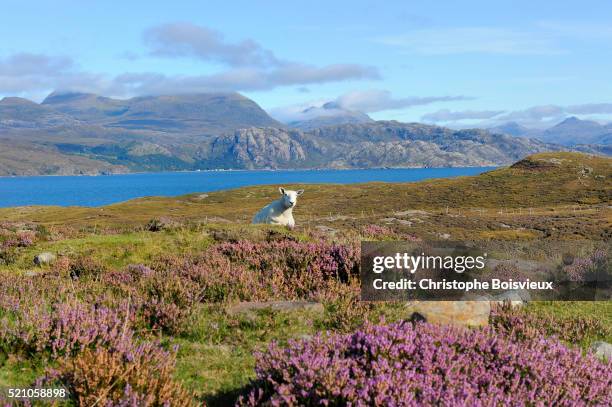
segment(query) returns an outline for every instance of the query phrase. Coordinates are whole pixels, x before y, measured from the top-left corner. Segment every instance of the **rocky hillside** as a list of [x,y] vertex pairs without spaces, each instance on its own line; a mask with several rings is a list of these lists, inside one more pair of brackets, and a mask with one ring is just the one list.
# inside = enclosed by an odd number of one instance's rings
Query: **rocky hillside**
[[[430,167],[465,166],[491,166],[508,164],[530,154],[546,151],[558,151],[561,147],[526,138],[518,138],[481,130],[453,130],[438,126],[390,121],[376,121],[345,112],[341,124],[316,116],[300,129],[286,127],[273,119],[253,101],[238,94],[208,94],[144,97],[122,100],[81,93],[53,93],[40,104],[18,98],[5,98],[0,103],[0,175],[63,174],[93,174],[111,172],[212,169],[299,168]],[[331,105],[322,110],[339,110]]]

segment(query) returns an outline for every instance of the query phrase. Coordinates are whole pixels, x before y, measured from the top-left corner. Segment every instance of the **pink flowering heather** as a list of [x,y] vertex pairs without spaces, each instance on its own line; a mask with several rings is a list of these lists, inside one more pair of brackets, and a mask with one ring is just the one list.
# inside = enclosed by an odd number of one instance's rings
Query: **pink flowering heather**
[[437,326],[421,323],[414,325],[407,322],[382,326],[370,325],[350,335],[320,335],[310,340],[290,342],[286,349],[273,343],[265,354],[258,355],[255,381],[251,392],[238,402],[243,405],[289,405],[417,406],[423,405],[466,406],[581,405],[612,406],[612,363],[604,363],[589,355],[583,356],[579,349],[569,349],[556,340],[540,338],[515,344],[489,329],[475,330]]
[[391,239],[395,240],[412,241],[420,241],[421,239],[412,235],[407,234],[403,233],[397,233],[392,229],[386,226],[374,224],[369,224],[371,225],[366,225],[361,228],[361,235],[367,239],[376,240],[387,240]]
[[36,233],[32,231],[23,231],[18,234],[17,240],[18,238],[18,243],[17,243],[19,247],[28,247],[33,245],[36,239]]
[[320,274],[326,277],[335,277],[345,281],[349,275],[358,273],[359,249],[358,245],[341,245],[322,241],[315,243],[305,243],[288,240],[282,241],[262,242],[240,241],[236,243],[223,243],[218,245],[217,249],[232,260],[242,261],[257,269],[262,270],[270,269],[274,267],[280,267],[296,273],[305,272],[312,274]]
[[575,258],[572,263],[563,267],[563,271],[570,281],[577,282],[589,281],[598,278],[596,277],[603,278],[602,271],[607,268],[608,277],[612,277],[608,274],[610,273],[609,267],[605,267],[608,260],[606,251],[600,249],[596,251],[589,256],[582,258]]
[[366,236],[374,237],[389,236],[395,233],[389,228],[385,226],[375,224],[371,224],[362,227],[362,234]]

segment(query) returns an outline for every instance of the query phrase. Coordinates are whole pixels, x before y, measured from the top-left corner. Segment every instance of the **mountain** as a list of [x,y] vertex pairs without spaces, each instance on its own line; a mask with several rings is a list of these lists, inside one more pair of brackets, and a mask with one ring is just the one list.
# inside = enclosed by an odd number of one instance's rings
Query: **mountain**
[[303,130],[311,130],[316,128],[346,124],[371,123],[375,121],[363,112],[348,110],[343,108],[334,102],[328,102],[319,107],[317,106],[311,106],[299,112],[297,119],[292,120],[287,123],[289,127],[297,128]]
[[[40,104],[18,98],[5,98],[0,103],[0,175],[39,174],[88,174],[139,171],[154,171],[232,168],[338,168],[488,166],[508,164],[532,153],[561,150],[560,146],[483,130],[453,130],[438,126],[390,121],[374,121],[366,115],[345,110],[332,103],[305,112],[311,123],[303,129],[289,128],[274,120],[253,101],[237,93],[141,97],[123,100],[82,93],[56,93],[50,95]],[[597,151],[597,147],[588,147],[589,152]]]
[[611,139],[612,131],[610,127],[602,125],[594,121],[582,120],[575,117],[569,117],[556,125],[546,130],[536,137],[545,142],[552,142],[569,146],[584,144],[609,144]]
[[17,128],[28,128],[51,127],[63,125],[72,125],[77,123],[76,119],[50,108],[38,104],[26,99],[15,97],[5,97],[0,102],[0,129]]
[[331,160],[330,167],[428,167],[504,165],[536,152],[560,150],[560,147],[529,139],[516,138],[511,136],[491,133],[482,129],[458,130],[418,123],[403,123],[395,121],[379,121],[371,123],[351,124],[319,128],[303,134],[319,154]]
[[166,132],[179,132],[193,134],[218,134],[238,128],[253,126],[283,126],[273,119],[253,101],[237,93],[220,93],[138,97],[125,100],[121,100],[81,93],[52,93],[41,104],[50,107],[57,111],[89,123],[117,128]]
[[505,134],[518,137],[528,137],[532,135],[537,132],[537,130],[531,129],[524,126],[516,122],[508,122],[488,129],[492,132]]
[[574,117],[570,117],[547,129],[536,129],[523,126],[515,122],[509,122],[488,129],[490,131],[520,137],[526,137],[535,138],[544,142],[557,144],[571,147],[579,151],[608,154],[612,144],[612,122],[604,125],[594,121],[582,120]]

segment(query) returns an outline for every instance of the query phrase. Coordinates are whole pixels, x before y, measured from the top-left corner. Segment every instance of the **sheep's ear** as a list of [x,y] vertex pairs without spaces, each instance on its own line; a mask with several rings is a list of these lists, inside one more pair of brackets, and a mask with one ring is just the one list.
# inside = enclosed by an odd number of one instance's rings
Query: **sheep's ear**
[[303,194],[304,192],[304,190],[302,189],[300,190],[298,190],[297,193],[298,196]]
[[280,187],[279,188],[279,193],[280,191],[281,195],[285,195],[285,192],[284,188]]

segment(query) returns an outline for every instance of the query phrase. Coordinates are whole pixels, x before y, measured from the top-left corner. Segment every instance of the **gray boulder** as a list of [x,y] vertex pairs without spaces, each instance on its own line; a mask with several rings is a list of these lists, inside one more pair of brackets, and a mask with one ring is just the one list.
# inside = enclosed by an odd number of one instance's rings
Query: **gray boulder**
[[56,259],[56,257],[53,253],[49,252],[44,252],[39,254],[34,257],[34,264],[39,265],[37,266],[45,265],[53,263]]
[[406,307],[409,312],[409,319],[413,321],[424,321],[435,324],[463,326],[484,326],[488,325],[491,308],[489,301],[477,300],[447,301],[416,301],[407,303]]
[[591,346],[591,350],[597,357],[601,359],[605,359],[609,361],[612,360],[612,344],[602,341],[595,341]]

